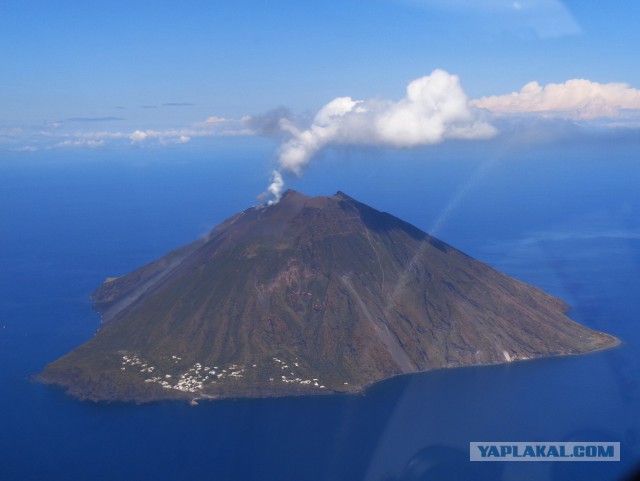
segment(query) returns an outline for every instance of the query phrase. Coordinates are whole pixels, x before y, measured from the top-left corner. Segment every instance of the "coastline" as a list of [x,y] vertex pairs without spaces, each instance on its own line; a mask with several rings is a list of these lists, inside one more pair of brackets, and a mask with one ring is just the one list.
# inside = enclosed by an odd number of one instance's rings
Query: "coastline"
[[329,388],[312,392],[283,392],[275,389],[271,394],[266,393],[262,394],[251,393],[251,388],[246,395],[219,395],[204,393],[199,393],[195,396],[180,392],[171,391],[172,396],[132,396],[125,398],[109,398],[83,393],[81,389],[48,378],[41,373],[33,377],[35,381],[62,389],[66,395],[80,401],[90,401],[96,403],[110,403],[114,402],[133,403],[138,405],[162,402],[187,402],[192,406],[197,406],[201,402],[212,402],[239,399],[263,399],[309,397],[344,395],[366,395],[367,391],[379,384],[399,377],[431,373],[445,370],[499,366],[530,361],[536,361],[566,357],[586,356],[622,346],[624,342],[618,337],[603,332],[595,331],[600,335],[608,337],[609,341],[594,349],[582,352],[573,352],[526,358],[514,358],[509,361],[479,364],[457,365],[394,374],[379,380],[360,386],[353,386],[349,389],[339,390]]

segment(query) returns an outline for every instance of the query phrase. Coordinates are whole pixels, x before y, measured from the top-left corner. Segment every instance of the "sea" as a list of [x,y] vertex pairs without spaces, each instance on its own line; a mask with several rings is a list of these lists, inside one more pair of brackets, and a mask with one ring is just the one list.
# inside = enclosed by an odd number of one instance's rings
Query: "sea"
[[[44,366],[94,336],[100,322],[91,305],[90,294],[105,278],[122,275],[200,236],[226,218],[257,203],[256,196],[264,190],[273,165],[273,144],[232,139],[203,149],[180,147],[6,154],[0,163],[0,481],[136,480],[383,481],[415,480],[600,481],[631,479],[640,468],[640,163],[635,151],[588,145],[487,151],[467,145],[410,151],[337,150],[322,155],[301,178],[288,178],[288,186],[310,195],[331,195],[339,190],[380,210],[394,214],[497,269],[562,298],[571,306],[570,318],[621,338],[620,347],[587,355],[527,361],[494,366],[451,369],[398,377],[378,384],[359,395],[221,400],[190,405],[185,402],[134,403],[77,401],[58,388],[40,384],[33,378]],[[469,462],[469,442],[544,442],[620,442],[620,462]]]

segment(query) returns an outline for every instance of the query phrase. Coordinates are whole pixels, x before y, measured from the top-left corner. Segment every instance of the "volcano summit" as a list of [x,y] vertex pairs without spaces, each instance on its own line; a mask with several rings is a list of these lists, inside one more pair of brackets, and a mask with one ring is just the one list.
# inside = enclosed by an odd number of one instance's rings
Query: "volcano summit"
[[393,216],[368,207],[340,192],[333,196],[313,198],[288,190],[277,205],[253,207],[228,219],[206,236],[122,277],[107,280],[93,295],[96,310],[104,316],[101,328],[93,339],[44,368],[40,380],[65,387],[69,393],[83,399],[149,401],[153,400],[300,395],[358,391],[370,384],[399,374],[451,367],[503,363],[519,360],[589,352],[617,345],[618,339],[580,325],[564,315],[568,308],[562,301],[499,272]]

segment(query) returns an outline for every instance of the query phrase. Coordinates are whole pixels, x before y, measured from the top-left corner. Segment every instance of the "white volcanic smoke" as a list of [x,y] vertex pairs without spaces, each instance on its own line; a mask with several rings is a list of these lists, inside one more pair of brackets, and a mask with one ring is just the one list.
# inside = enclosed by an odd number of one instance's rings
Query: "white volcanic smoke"
[[326,104],[316,115],[310,127],[305,130],[299,130],[286,118],[280,119],[280,128],[292,137],[280,146],[278,158],[279,170],[274,171],[268,191],[273,197],[272,204],[279,200],[284,183],[280,171],[288,171],[300,176],[304,168],[318,152],[330,145],[375,145],[399,148],[408,148],[434,144],[447,139],[477,139],[493,137],[497,130],[488,123],[481,121],[469,105],[467,96],[460,85],[459,78],[442,70],[436,70],[430,75],[414,80],[408,85],[406,97],[396,102],[378,99],[368,100],[354,100],[349,97],[339,97]]
[[279,171],[273,170],[271,178],[271,183],[267,189],[267,193],[272,195],[274,197],[266,203],[269,205],[279,202],[284,184],[284,181]]

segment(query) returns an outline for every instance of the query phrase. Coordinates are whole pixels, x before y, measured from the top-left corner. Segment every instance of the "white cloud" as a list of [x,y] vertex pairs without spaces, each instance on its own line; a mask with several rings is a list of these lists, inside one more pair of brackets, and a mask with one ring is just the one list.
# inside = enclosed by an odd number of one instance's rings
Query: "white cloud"
[[254,135],[255,133],[249,126],[250,116],[244,116],[239,119],[234,119],[217,116],[211,116],[203,121],[197,122],[192,125],[193,129],[199,132],[196,136],[225,136],[248,135]]
[[132,143],[139,143],[143,142],[150,136],[149,133],[139,130],[137,130],[132,133],[129,137]]
[[[210,117],[206,120],[192,123],[189,127],[159,130],[139,128],[128,131],[118,130],[92,130],[82,129],[74,130],[64,129],[64,124],[54,125],[48,122],[47,129],[0,128],[0,146],[7,144],[12,145],[5,150],[17,152],[32,152],[38,150],[46,150],[60,148],[93,148],[111,145],[122,145],[127,143],[131,145],[158,144],[162,145],[171,144],[186,144],[197,138],[241,136],[255,135],[257,133],[247,124],[249,117],[243,117],[239,119],[225,119],[221,117]],[[20,147],[27,144],[28,148]]]
[[489,138],[497,132],[491,125],[481,120],[468,105],[468,99],[461,86],[458,77],[441,70],[436,70],[430,75],[414,80],[408,85],[406,97],[396,102],[385,100],[354,100],[349,97],[339,97],[326,104],[316,115],[310,127],[305,130],[299,130],[287,118],[280,121],[281,128],[292,136],[279,148],[279,168],[299,175],[315,154],[329,145],[376,145],[403,148],[415,147],[438,143],[446,139],[470,139]]
[[58,143],[52,147],[55,148],[95,148],[102,147],[106,144],[104,140],[78,139],[75,140],[66,140]]
[[211,124],[218,124],[228,122],[229,120],[223,117],[211,116],[206,119],[206,123]]
[[[287,117],[280,118],[279,127],[291,137],[280,145],[278,156],[279,169],[301,176],[304,169],[317,153],[330,145],[385,146],[395,148],[410,148],[435,144],[448,139],[483,139],[492,137],[498,132],[494,127],[480,118],[477,111],[469,106],[468,99],[460,84],[459,78],[442,70],[436,70],[430,74],[412,81],[407,87],[405,97],[398,101],[376,99],[366,100],[355,100],[350,97],[337,97],[320,109],[307,129],[300,129]],[[284,184],[280,171],[275,171],[265,195],[272,194],[274,203],[279,200]]]
[[254,135],[253,131],[243,128],[234,128],[221,130],[201,129],[167,129],[162,131],[150,130],[137,130],[128,135],[132,143],[141,143],[152,140],[155,140],[161,143],[185,143],[190,142],[192,138],[211,137],[239,136],[246,135]]
[[21,146],[23,147],[19,147],[10,149],[11,152],[26,153],[37,152],[39,149],[37,147],[31,146]]
[[573,79],[559,84],[552,83],[542,86],[535,81],[527,84],[518,92],[513,92],[506,95],[483,97],[472,102],[476,107],[489,110],[498,114],[528,114],[533,113],[551,117],[587,120],[602,118],[616,118],[629,111],[640,110],[640,90],[632,88],[627,83],[611,83],[603,84],[582,79]]
[[132,133],[127,133],[116,131],[79,131],[72,135],[76,138],[83,139],[112,140],[117,139],[129,139]]

